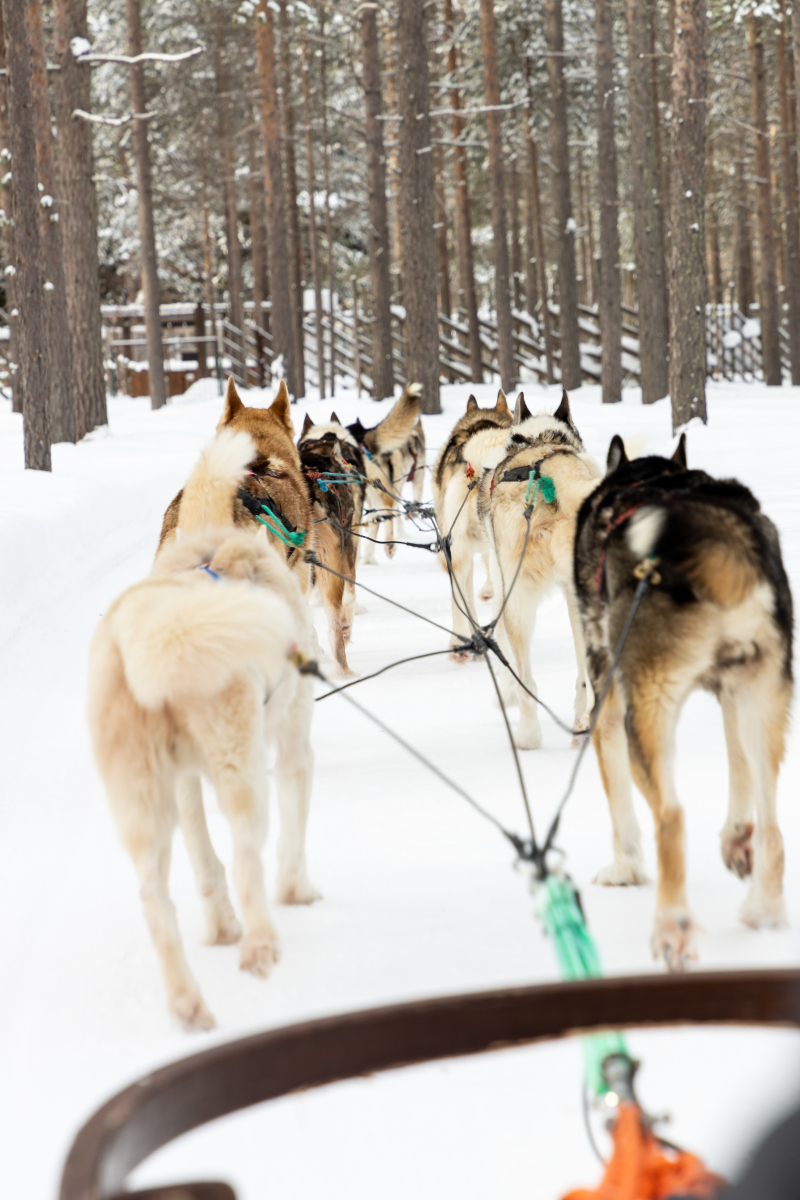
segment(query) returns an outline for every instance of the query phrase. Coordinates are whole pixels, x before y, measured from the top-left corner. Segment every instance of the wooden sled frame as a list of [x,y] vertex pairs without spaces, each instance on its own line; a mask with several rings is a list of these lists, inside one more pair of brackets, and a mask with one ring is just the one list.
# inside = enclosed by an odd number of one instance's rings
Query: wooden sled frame
[[124,1196],[144,1200],[235,1200],[235,1192],[223,1182],[172,1185],[130,1193],[124,1190],[127,1175],[154,1151],[201,1125],[241,1109],[300,1090],[394,1068],[605,1029],[682,1024],[741,1024],[800,1027],[800,970],[764,970],[600,979],[454,996],[367,1010],[285,1027],[226,1043],[163,1067],[118,1093],[98,1110],[78,1133],[68,1156],[61,1181],[60,1200],[110,1200]]

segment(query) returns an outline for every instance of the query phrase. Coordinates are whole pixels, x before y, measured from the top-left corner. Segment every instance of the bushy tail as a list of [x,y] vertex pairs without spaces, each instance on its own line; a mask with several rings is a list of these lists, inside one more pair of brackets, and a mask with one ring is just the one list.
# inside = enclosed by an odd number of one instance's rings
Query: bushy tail
[[187,534],[207,526],[224,527],[230,525],[233,519],[233,499],[248,466],[256,456],[255,444],[247,432],[223,428],[203,451],[199,461],[183,490],[179,518],[181,530]]
[[153,710],[167,704],[215,695],[221,691],[249,664],[254,664],[263,675],[270,694],[287,671],[294,638],[294,623],[288,606],[274,594],[246,583],[210,583],[199,585],[177,580],[150,580],[134,588],[124,596],[110,618],[111,635],[121,654],[127,682],[138,704]]
[[365,435],[365,444],[371,453],[390,453],[404,446],[412,434],[420,417],[419,397],[423,386],[417,382],[407,385],[402,395],[384,419]]

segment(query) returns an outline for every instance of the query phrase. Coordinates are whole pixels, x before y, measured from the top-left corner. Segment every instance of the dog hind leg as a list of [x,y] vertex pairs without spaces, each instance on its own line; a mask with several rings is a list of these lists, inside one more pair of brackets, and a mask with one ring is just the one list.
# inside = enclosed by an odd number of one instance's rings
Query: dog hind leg
[[510,595],[503,614],[505,629],[511,648],[517,673],[528,691],[518,685],[520,713],[520,723],[514,737],[515,744],[521,749],[535,749],[541,746],[542,736],[537,703],[528,692],[538,695],[530,664],[530,651],[539,597],[528,593],[522,594],[520,590],[523,581],[519,579],[516,586]]
[[729,762],[729,803],[727,819],[720,834],[723,863],[740,879],[751,875],[753,863],[752,837],[754,829],[754,780],[742,740],[740,717],[735,700],[726,688],[720,696]]
[[595,883],[606,886],[627,886],[647,883],[641,844],[641,835],[633,805],[627,743],[624,725],[624,706],[616,683],[611,684],[592,736],[601,776],[608,801],[613,830],[613,862],[596,873]]
[[494,590],[492,582],[489,560],[489,555],[487,551],[482,551],[481,556],[483,566],[485,573],[485,581],[479,595],[479,599],[484,602],[490,601],[494,595]]
[[241,928],[230,900],[224,869],[215,852],[209,836],[203,803],[200,780],[197,774],[185,773],[178,777],[175,792],[181,828],[195,875],[198,892],[202,900],[206,927],[206,943],[211,944],[234,944],[241,938]]
[[309,881],[306,859],[305,844],[313,775],[314,756],[309,737],[311,712],[307,710],[311,700],[304,697],[296,700],[278,736],[276,770],[280,816],[280,834],[278,844],[278,864],[277,899],[280,904],[310,904],[322,897]]
[[563,587],[574,641],[578,671],[574,707],[574,730],[584,731],[588,729],[591,713],[592,695],[587,676],[586,661],[586,647],[582,623],[573,586],[568,583]]

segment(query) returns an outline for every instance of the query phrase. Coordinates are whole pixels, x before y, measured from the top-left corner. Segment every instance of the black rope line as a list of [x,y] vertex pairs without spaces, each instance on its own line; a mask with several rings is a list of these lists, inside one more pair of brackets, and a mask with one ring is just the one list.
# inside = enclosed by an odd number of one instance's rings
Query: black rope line
[[408,657],[389,664],[370,674],[354,679],[315,698],[316,703],[356,685],[370,680],[394,668],[404,664],[432,657],[445,655],[452,652],[448,649],[424,653]]
[[349,529],[337,521],[335,517],[329,516],[315,523],[323,523],[328,522],[345,533],[364,540],[368,540],[378,545],[405,545],[426,550],[437,554],[439,550],[438,541],[430,543],[419,543],[401,539],[388,539],[384,541],[365,534],[357,533],[353,527]]

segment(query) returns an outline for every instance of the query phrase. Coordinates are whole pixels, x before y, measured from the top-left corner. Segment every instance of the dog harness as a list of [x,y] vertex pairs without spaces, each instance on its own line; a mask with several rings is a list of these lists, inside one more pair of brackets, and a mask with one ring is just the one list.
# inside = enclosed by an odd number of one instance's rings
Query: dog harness
[[220,581],[221,576],[210,567],[210,563],[202,563],[197,566],[196,570],[201,570],[205,572],[216,581]]
[[[265,527],[282,541],[290,548],[290,552],[302,546],[307,534],[305,530],[297,531],[275,502],[268,496],[261,498],[255,497],[243,489],[239,489],[237,496],[242,503]],[[259,515],[264,512],[266,516]]]

